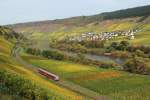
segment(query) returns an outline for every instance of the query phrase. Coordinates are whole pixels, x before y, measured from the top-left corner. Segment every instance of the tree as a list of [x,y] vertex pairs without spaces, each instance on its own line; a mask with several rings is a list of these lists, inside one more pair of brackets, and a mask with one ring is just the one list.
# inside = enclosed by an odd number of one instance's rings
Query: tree
[[118,45],[118,43],[116,42],[112,42],[110,46],[114,48],[115,49],[117,49]]
[[128,59],[125,63],[123,67],[125,71],[131,72],[134,73],[143,74],[150,75],[150,69],[149,65],[148,65],[146,60],[144,58],[140,57],[133,56],[132,58]]
[[129,42],[127,41],[121,41],[117,48],[119,49],[117,50],[123,50],[124,51],[125,49],[126,51],[129,46]]
[[139,50],[136,50],[135,54],[138,56],[142,57],[146,57],[145,56],[144,52],[138,49]]
[[122,41],[119,43],[127,47],[129,46],[129,42],[127,41]]
[[83,54],[79,53],[78,52],[77,56],[80,62],[81,59],[81,61],[85,59],[85,56]]
[[46,58],[60,60],[65,60],[67,58],[66,55],[61,52],[57,51],[44,50],[42,53],[42,56],[46,57]]

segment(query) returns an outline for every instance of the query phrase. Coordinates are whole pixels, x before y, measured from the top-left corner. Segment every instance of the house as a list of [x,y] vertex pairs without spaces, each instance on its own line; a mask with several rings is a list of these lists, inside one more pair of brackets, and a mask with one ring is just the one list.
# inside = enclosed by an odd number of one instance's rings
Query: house
[[79,41],[90,40],[94,41],[97,40],[101,40],[99,41],[104,40],[109,40],[115,37],[122,36],[127,36],[129,40],[130,39],[135,39],[134,33],[135,34],[137,32],[139,32],[139,30],[130,30],[126,31],[122,31],[108,32],[102,32],[97,34],[93,32],[85,33],[84,33],[79,36],[71,37],[72,38],[68,40],[73,41]]
[[135,36],[130,36],[129,39],[131,39],[131,40],[135,39]]

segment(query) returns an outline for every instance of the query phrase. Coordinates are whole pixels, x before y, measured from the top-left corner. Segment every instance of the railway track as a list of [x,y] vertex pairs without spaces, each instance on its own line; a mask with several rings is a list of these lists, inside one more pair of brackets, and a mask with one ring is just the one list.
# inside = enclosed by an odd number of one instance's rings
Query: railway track
[[69,81],[63,80],[61,80],[55,83],[57,84],[71,90],[78,93],[91,98],[94,100],[107,100],[109,99],[105,96],[103,96],[99,94],[98,93],[88,89],[80,86],[80,85],[75,84]]
[[[109,99],[104,96],[102,96],[96,92],[93,91],[86,88],[80,86],[71,82],[64,80],[63,81],[60,77],[60,81],[53,82],[58,85],[66,88],[70,90],[80,94],[87,97],[91,98],[93,100],[107,100]],[[34,72],[39,74],[38,71],[38,67],[37,67],[33,65],[28,63],[21,58],[19,54],[21,48],[19,44],[16,44],[12,50],[12,56],[14,56],[16,60],[16,61],[20,62],[23,66],[27,67],[28,69],[33,71]]]

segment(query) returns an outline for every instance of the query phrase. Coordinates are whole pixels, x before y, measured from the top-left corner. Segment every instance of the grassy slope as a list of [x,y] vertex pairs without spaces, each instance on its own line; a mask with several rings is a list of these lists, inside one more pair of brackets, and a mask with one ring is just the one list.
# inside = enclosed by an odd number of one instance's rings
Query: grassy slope
[[94,66],[88,66],[76,64],[68,62],[57,61],[53,60],[49,60],[37,58],[33,56],[26,56],[28,55],[22,57],[27,60],[29,62],[35,65],[45,69],[49,71],[57,74],[61,76],[61,78],[65,79],[70,81],[97,92],[101,94],[102,95],[106,95],[112,98],[114,98],[114,100],[143,100],[149,100],[150,98],[150,93],[147,91],[149,90],[150,78],[149,76],[147,76],[132,74],[120,71],[118,71],[111,69],[107,70],[93,67]]
[[77,94],[73,92],[58,86],[50,82],[49,82],[42,78],[38,75],[27,69],[23,66],[17,62],[16,63],[15,59],[10,56],[10,53],[13,46],[14,45],[4,39],[3,37],[0,37],[0,68],[4,68],[14,73],[16,73],[23,76],[23,77],[27,78],[31,80],[36,84],[39,85],[44,88],[48,90],[51,96],[52,95],[57,96],[57,98],[65,98],[65,99],[69,98],[69,100],[72,99],[79,98],[83,98]]
[[[72,62],[67,62],[52,60],[46,60],[38,59],[31,56],[23,56],[23,58],[29,62],[33,63],[35,65],[48,70],[50,71],[54,71],[52,72],[60,75],[64,78],[72,77],[73,75],[77,76],[82,74],[94,72],[97,72],[97,69],[91,66],[91,67],[83,65],[71,63]],[[33,58],[33,60],[31,59]]]
[[3,94],[0,93],[1,100],[13,100],[13,96],[9,95]]
[[[150,14],[149,16],[150,11],[149,10],[150,6],[143,6],[145,7],[140,7],[128,9],[112,12],[104,13],[96,15],[90,16],[82,16],[69,18],[63,19],[46,21],[36,22],[25,23],[12,25],[12,26],[15,30],[19,32],[23,32],[25,36],[29,37],[34,42],[39,46],[36,47],[43,47],[47,48],[48,46],[47,42],[45,41],[58,40],[62,39],[68,36],[74,36],[78,35],[82,33],[89,32],[95,32],[97,33],[107,31],[126,31],[132,29],[139,29],[143,31],[135,35],[136,39],[131,41],[130,42],[134,44],[150,44],[149,40],[148,39],[150,31],[149,29],[150,27]],[[121,38],[117,38],[109,42],[115,41],[119,41],[123,39]],[[40,41],[37,43],[35,42]]]
[[[26,26],[26,27],[19,28],[19,31],[21,31],[21,30],[26,32],[30,32],[31,31],[26,31],[26,28],[31,28],[32,32],[29,34],[25,33],[24,35],[28,37],[28,38],[32,40],[33,46],[39,48],[43,48],[47,49],[49,46],[49,42],[47,41],[56,40],[60,40],[65,38],[69,36],[77,36],[83,33],[88,32],[96,32],[96,33],[108,31],[118,31],[122,30],[123,31],[127,31],[131,29],[138,29],[142,30],[142,31],[135,34],[135,39],[133,40],[129,40],[125,38],[127,37],[119,37],[107,42],[108,44],[114,41],[117,41],[126,40],[132,43],[133,44],[150,44],[149,38],[150,34],[150,29],[149,31],[150,25],[150,17],[148,17],[141,22],[137,22],[143,17],[135,17],[133,18],[117,19],[101,21],[93,22],[87,24],[83,26],[78,26],[70,24],[68,26],[68,24],[66,25],[67,22],[60,23],[56,23],[59,24],[59,27],[56,25],[53,26],[53,24],[47,25],[48,24],[43,24],[45,28],[52,26],[57,30],[51,30],[51,28],[49,28],[49,30],[48,32],[40,31],[40,32],[37,30],[31,27]],[[40,27],[37,28],[40,29]],[[35,27],[37,27],[36,25]]]
[[[150,43],[148,40],[150,29],[149,31],[150,25],[149,6],[144,6],[146,7],[141,7],[130,9],[112,12],[108,13],[104,13],[96,15],[90,16],[83,16],[68,18],[64,19],[47,21],[35,22],[25,23],[13,25],[12,26],[15,30],[19,32],[23,32],[25,36],[29,37],[34,42],[40,41],[37,43],[37,47],[45,47],[45,48],[49,47],[49,46],[46,41],[56,40],[60,40],[67,37],[68,36],[74,36],[87,32],[96,32],[96,33],[108,31],[127,31],[133,29],[139,29],[143,31],[135,35],[136,37],[136,39],[131,41],[130,42],[134,44],[150,44]],[[119,41],[123,38],[117,38],[111,41]],[[145,10],[147,13],[144,14]],[[141,10],[145,9],[144,10],[144,11]]]
[[[143,100],[148,100],[150,99],[149,88],[150,81],[150,77],[141,75],[131,74],[114,70],[108,70],[93,68],[93,66],[87,66],[76,64],[75,64],[68,62],[63,62],[52,60],[46,60],[42,58],[40,58],[29,56],[24,56],[24,59],[35,65],[57,74],[61,76],[61,78],[65,79],[97,92],[101,94],[110,96],[114,98],[114,100],[140,100],[145,99]],[[138,29],[143,30],[140,32],[135,34],[136,39],[134,40],[130,40],[128,41],[134,44],[150,44],[150,40],[149,42],[150,36],[150,17],[148,17],[142,21],[140,23],[139,20],[143,18],[141,17],[135,17],[131,18],[117,19],[100,21],[96,20],[88,23],[82,21],[81,22],[82,18],[79,19],[75,18],[67,19],[59,21],[42,22],[36,23],[38,24],[30,23],[29,22],[30,25],[23,24],[20,28],[20,26],[14,27],[14,29],[20,32],[25,32],[25,36],[29,37],[35,45],[32,45],[41,48],[48,48],[49,46],[48,41],[55,40],[59,40],[64,38],[68,36],[76,36],[81,34],[85,32],[98,32],[96,33],[107,31],[120,31],[120,30],[124,31],[132,29]],[[28,75],[34,76],[31,79],[35,80],[35,81],[40,83],[41,81],[38,76],[32,73],[32,72]],[[123,37],[119,37],[107,42],[108,44],[111,42],[116,41],[127,40],[127,39]],[[36,81],[34,78],[35,76],[37,77]],[[97,77],[93,79],[92,80],[93,77]],[[29,32],[30,34],[27,33]]]

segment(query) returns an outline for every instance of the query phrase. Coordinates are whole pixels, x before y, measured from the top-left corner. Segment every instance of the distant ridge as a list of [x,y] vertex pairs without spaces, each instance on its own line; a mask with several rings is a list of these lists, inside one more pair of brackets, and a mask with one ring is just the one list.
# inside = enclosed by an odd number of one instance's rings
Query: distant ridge
[[37,30],[37,32],[52,32],[57,30],[63,27],[68,27],[66,28],[74,27],[78,27],[87,25],[87,24],[99,22],[106,20],[119,19],[129,18],[138,17],[144,16],[144,18],[148,17],[150,14],[150,5],[146,5],[148,6],[144,6],[132,8],[121,10],[110,12],[105,12],[100,14],[88,16],[81,16],[68,18],[62,19],[51,20],[43,21],[31,22],[25,23],[21,23],[12,25],[8,25],[10,26],[15,30],[21,32],[33,32]]
[[[130,17],[145,16],[150,15],[150,5],[146,5],[148,6],[134,7],[136,8],[130,8],[122,10],[119,10],[111,12],[105,12],[100,14],[88,16],[81,16],[68,18],[62,19],[51,20],[43,21],[32,22],[18,23],[19,24],[27,24],[38,23],[42,23],[40,22],[46,23],[46,21],[48,25],[48,22],[54,22],[52,23],[61,22],[64,20],[69,20],[73,19],[71,20],[75,19],[73,20],[78,19],[78,20],[80,19],[84,19],[93,20],[91,19],[96,20],[104,20],[111,19],[126,18]],[[18,24],[13,24],[16,25]]]

